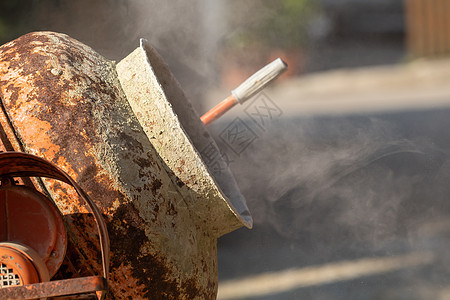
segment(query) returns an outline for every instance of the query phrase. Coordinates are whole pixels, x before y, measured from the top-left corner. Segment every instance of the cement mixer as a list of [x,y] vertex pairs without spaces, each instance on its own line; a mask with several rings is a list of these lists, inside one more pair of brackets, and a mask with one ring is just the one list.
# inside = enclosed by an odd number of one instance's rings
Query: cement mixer
[[[45,252],[48,257],[32,259],[22,247],[32,248],[30,236],[39,235],[30,224],[22,239],[0,230],[0,262],[5,266],[12,262],[2,258],[1,243],[14,244],[15,249],[31,262],[31,269],[37,269],[37,281],[21,282],[22,274],[13,274],[17,281],[7,281],[0,288],[0,298],[50,297],[91,292],[98,298],[117,299],[215,299],[218,285],[217,238],[242,226],[252,228],[252,217],[232,175],[224,161],[215,161],[214,169],[199,150],[208,147],[219,150],[161,56],[144,39],[135,51],[118,63],[106,59],[87,46],[63,34],[48,32],[38,32],[25,35],[0,47],[0,151],[0,176],[9,194],[16,188],[33,190],[32,202],[46,207],[58,224],[42,236],[59,236],[59,248],[55,247],[57,238],[51,239],[53,250]],[[75,282],[66,281],[85,278],[89,287],[84,290]],[[14,213],[6,206],[0,209],[0,216]],[[11,218],[3,217],[9,228],[15,228]],[[8,164],[13,158],[18,169],[12,169]],[[39,268],[36,262],[42,258],[45,263]],[[29,283],[22,291],[13,288]],[[17,204],[16,214],[21,214],[21,205]],[[31,287],[35,289],[35,295],[28,294]],[[2,203],[13,203],[10,197]],[[56,261],[48,271],[51,260]],[[40,170],[32,163],[39,162]],[[51,293],[59,287],[59,294]],[[38,294],[46,288],[48,293]]]

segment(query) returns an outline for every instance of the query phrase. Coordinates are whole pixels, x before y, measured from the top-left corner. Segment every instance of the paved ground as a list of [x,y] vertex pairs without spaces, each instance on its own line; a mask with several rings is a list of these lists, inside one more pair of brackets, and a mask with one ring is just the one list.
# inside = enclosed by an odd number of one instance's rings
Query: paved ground
[[[450,88],[447,82],[450,74],[450,60],[420,61],[400,66],[330,72],[282,82],[244,107],[240,107],[211,127],[225,154],[246,198],[255,220],[254,230],[241,229],[219,239],[219,299],[450,299],[450,257],[447,252],[450,245],[450,184]],[[230,129],[245,133],[239,143],[229,138]],[[209,98],[217,100],[222,92],[218,91]]]

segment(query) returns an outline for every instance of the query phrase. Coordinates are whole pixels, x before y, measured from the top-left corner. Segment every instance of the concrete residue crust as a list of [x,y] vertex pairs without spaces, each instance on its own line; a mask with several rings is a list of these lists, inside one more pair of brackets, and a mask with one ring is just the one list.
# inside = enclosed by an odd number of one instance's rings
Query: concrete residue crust
[[218,236],[222,235],[242,226],[252,228],[252,220],[244,199],[240,193],[235,181],[224,160],[211,161],[202,159],[202,149],[211,148],[207,151],[219,151],[214,141],[209,135],[205,127],[185,96],[180,86],[161,57],[145,40],[141,40],[141,45],[117,65],[118,76],[131,107],[144,130],[168,168],[168,172],[185,200],[187,206],[191,207],[205,225],[207,230]]

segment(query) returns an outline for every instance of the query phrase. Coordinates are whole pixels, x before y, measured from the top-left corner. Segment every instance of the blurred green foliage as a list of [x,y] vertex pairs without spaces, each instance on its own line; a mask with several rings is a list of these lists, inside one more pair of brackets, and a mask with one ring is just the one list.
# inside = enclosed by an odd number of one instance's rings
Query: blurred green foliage
[[229,41],[229,45],[240,47],[250,44],[257,44],[271,48],[296,48],[304,46],[308,41],[308,25],[319,9],[318,1],[314,0],[260,0],[258,5],[256,14],[258,18],[254,19],[232,35]]

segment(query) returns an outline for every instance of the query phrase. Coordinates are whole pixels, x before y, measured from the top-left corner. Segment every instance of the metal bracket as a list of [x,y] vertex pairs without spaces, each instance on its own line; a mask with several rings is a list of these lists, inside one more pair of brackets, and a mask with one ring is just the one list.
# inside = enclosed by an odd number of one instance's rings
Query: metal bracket
[[107,283],[105,278],[101,276],[92,276],[90,277],[77,278],[54,281],[18,286],[9,287],[0,289],[0,299],[10,300],[25,299],[34,299],[82,294],[91,293],[96,293],[98,299],[104,299],[107,288]]
[[46,177],[56,179],[64,182],[72,186],[88,206],[95,218],[99,235],[102,256],[103,276],[97,276],[60,280],[27,285],[4,288],[0,289],[0,299],[30,299],[77,294],[91,292],[96,292],[98,299],[102,299],[106,293],[109,274],[109,238],[106,225],[99,209],[92,200],[69,175],[52,163],[37,156],[21,152],[0,152],[0,177]]

